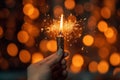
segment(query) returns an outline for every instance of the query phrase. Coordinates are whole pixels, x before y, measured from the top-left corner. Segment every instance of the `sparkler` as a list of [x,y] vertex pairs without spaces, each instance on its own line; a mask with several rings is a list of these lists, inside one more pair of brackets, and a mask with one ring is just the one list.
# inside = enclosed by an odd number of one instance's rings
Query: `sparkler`
[[[61,48],[64,52],[64,43],[63,30],[63,15],[61,15],[60,23],[60,27],[59,32],[57,38],[57,50]],[[59,54],[59,53],[58,52],[58,54]]]

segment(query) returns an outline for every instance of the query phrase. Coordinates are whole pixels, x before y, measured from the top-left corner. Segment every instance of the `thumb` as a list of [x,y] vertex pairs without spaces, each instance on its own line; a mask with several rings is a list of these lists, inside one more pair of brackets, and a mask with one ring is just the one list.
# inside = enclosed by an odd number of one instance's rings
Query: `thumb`
[[45,63],[48,64],[50,66],[51,66],[57,63],[61,60],[64,53],[63,54],[63,49],[59,48],[61,49],[57,49],[59,50],[52,56],[51,54],[52,57],[47,57],[50,59]]

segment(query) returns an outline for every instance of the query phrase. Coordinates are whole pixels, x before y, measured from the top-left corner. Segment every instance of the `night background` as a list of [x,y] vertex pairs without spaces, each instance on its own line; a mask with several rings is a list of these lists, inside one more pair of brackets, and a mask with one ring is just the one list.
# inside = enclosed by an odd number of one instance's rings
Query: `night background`
[[29,65],[39,61],[50,55],[55,53],[57,49],[56,38],[58,33],[60,22],[60,17],[62,13],[64,17],[63,33],[65,41],[65,51],[69,53],[69,55],[66,59],[68,68],[67,67],[68,72],[68,76],[66,80],[120,80],[120,0],[0,0],[0,80],[27,80],[27,68]]

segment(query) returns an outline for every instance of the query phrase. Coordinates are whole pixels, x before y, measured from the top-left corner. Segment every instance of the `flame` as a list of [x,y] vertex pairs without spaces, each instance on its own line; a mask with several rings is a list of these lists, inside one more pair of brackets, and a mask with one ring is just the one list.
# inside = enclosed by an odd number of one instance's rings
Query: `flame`
[[60,23],[60,27],[59,32],[62,33],[63,31],[63,13],[61,16]]

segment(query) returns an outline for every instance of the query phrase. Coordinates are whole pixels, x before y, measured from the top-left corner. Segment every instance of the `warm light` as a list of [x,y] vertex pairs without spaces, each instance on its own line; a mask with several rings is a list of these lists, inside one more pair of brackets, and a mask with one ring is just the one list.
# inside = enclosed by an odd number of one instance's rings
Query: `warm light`
[[60,17],[61,14],[63,14],[63,8],[60,6],[55,6],[54,9],[54,15],[56,18]]
[[32,56],[32,63],[36,63],[44,59],[43,55],[41,53],[37,52],[35,53],[33,53]]
[[69,17],[68,15],[68,21],[75,22],[76,22],[77,18],[76,20],[76,16],[72,15],[71,13]]
[[48,40],[47,46],[48,50],[52,52],[58,51],[57,50],[57,42],[54,40],[50,40],[49,42]]
[[17,35],[18,41],[22,43],[26,43],[29,39],[29,35],[26,31],[22,30],[20,31],[19,31]]
[[39,28],[29,23],[25,22],[22,27],[22,30],[24,30],[29,33],[30,36],[35,37],[39,36],[40,30],[38,29]]
[[107,31],[108,27],[108,24],[104,21],[100,21],[98,24],[98,30],[102,32],[103,32]]
[[[39,49],[43,52],[47,52],[48,50],[47,46],[48,40],[42,40],[39,45]],[[52,47],[52,46],[51,45],[51,47]]]
[[95,61],[93,61],[89,63],[89,71],[93,73],[96,72],[97,72],[98,63]]
[[110,61],[111,65],[115,66],[120,65],[120,54],[118,53],[113,53],[110,57]]
[[60,31],[58,32],[63,32],[63,14],[61,15],[60,24]]
[[107,38],[111,38],[115,35],[114,32],[113,28],[109,27],[107,30],[107,31],[104,32],[104,34],[106,37]]
[[84,63],[84,61],[83,56],[79,55],[80,54],[75,54],[72,59],[72,65],[76,67],[82,67]]
[[75,1],[73,0],[65,0],[64,5],[66,9],[70,10],[74,9],[75,5]]
[[75,66],[71,64],[70,68],[71,72],[76,73],[80,72],[81,71],[81,67],[75,67]]
[[29,40],[24,44],[28,47],[30,47],[34,46],[35,42],[35,41],[34,37],[31,37],[30,35]]
[[3,58],[0,58],[0,68],[3,70],[7,70],[9,68],[9,64],[7,60]]
[[108,47],[101,47],[98,51],[99,56],[103,59],[106,59],[109,55],[110,51],[109,51]]
[[39,10],[36,8],[34,8],[34,10],[32,14],[28,16],[32,19],[33,19],[33,20],[38,18],[40,14]]
[[34,11],[34,6],[31,4],[29,3],[25,5],[23,9],[24,14],[29,16],[30,14],[31,16]]
[[3,29],[0,25],[0,39],[3,35]]
[[21,62],[26,63],[30,62],[31,58],[31,55],[29,51],[25,50],[21,50],[19,54],[19,58]]
[[7,51],[9,55],[14,57],[15,56],[18,54],[18,47],[15,45],[17,44],[11,43],[9,45],[8,43],[7,50]]
[[104,61],[100,61],[98,65],[98,72],[102,74],[103,74],[107,73],[109,69],[109,65],[108,62]]
[[74,12],[75,10],[76,15],[79,15],[83,13],[84,11],[83,5],[77,4],[75,7]]
[[101,10],[101,16],[106,19],[109,19],[111,16],[111,10],[107,7],[103,7]]
[[104,36],[100,34],[96,34],[96,36],[94,38],[94,46],[98,47],[99,48],[104,47],[102,46],[106,45],[106,41]]
[[89,46],[91,46],[93,44],[94,40],[94,38],[90,35],[86,35],[83,37],[83,41],[84,45]]

